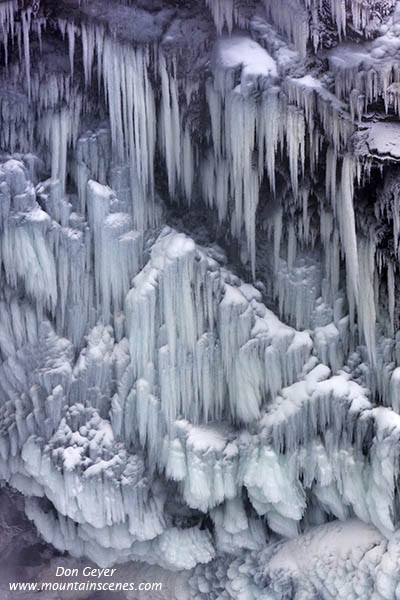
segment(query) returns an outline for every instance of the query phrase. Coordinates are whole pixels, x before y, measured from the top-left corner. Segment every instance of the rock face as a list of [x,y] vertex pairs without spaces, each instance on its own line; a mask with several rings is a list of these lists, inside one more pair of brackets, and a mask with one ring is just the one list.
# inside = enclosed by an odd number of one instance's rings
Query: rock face
[[400,430],[400,285],[397,271],[400,252],[400,5],[393,0],[270,0],[140,1],[73,0],[22,2],[0,0],[0,184],[0,478],[24,497],[24,510],[41,537],[56,550],[106,566],[138,560],[171,571],[187,570],[185,595],[196,600],[400,599],[399,468]]

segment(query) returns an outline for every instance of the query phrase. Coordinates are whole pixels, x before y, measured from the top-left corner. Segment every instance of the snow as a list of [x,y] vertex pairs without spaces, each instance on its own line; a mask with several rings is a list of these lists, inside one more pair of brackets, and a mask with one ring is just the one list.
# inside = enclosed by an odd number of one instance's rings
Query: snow
[[200,452],[203,452],[209,450],[213,450],[221,452],[225,447],[226,443],[224,438],[218,429],[213,430],[211,427],[199,427],[191,429],[187,439],[187,445]]
[[66,471],[72,471],[81,462],[82,458],[82,449],[78,447],[74,448],[75,447],[69,447],[64,450],[64,460],[63,464]]
[[217,62],[224,68],[233,69],[241,66],[244,80],[257,76],[275,79],[278,76],[276,64],[273,59],[263,47],[249,37],[240,35],[232,35],[232,36],[218,40],[215,50]]
[[369,125],[366,129],[367,136],[366,143],[370,154],[375,157],[381,160],[388,158],[391,160],[400,160],[400,128],[398,122],[378,122]]
[[[397,265],[400,230],[397,174],[399,93],[398,86],[399,14],[390,2],[266,0],[257,3],[206,0],[217,29],[200,3],[172,10],[156,3],[150,12],[131,3],[113,9],[98,0],[96,19],[86,5],[76,9],[77,18],[48,19],[12,2],[0,3],[0,34],[5,47],[0,100],[0,258],[2,278],[0,297],[0,478],[26,496],[26,512],[43,538],[60,551],[107,566],[133,560],[192,572],[193,598],[210,600],[211,594],[226,599],[394,598],[398,592],[398,530],[399,364]],[[380,166],[383,186],[364,188],[371,173],[377,182]],[[40,61],[32,60],[37,47],[41,47]]]

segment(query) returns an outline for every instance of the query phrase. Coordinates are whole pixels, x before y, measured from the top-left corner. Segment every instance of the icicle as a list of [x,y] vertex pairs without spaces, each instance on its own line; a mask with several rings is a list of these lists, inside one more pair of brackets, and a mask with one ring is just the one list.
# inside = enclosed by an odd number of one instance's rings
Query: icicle
[[[135,226],[142,231],[149,225],[154,225],[156,218],[154,207],[154,161],[157,124],[154,95],[148,72],[149,53],[147,49],[123,46],[108,37],[103,38],[103,32],[96,29],[87,39],[99,42],[98,49],[102,58],[104,84],[109,107],[112,144],[115,161],[123,163],[128,159],[130,171],[132,203]],[[175,124],[177,117],[177,99],[173,100]],[[179,150],[180,137],[173,151],[180,159]]]
[[285,132],[287,140],[287,144],[289,159],[291,181],[293,193],[296,200],[298,193],[299,174],[299,162],[304,173],[305,151],[305,127],[303,114],[289,107]]
[[337,159],[337,155],[334,149],[329,146],[327,150],[326,157],[326,170],[325,187],[327,198],[331,200],[333,206],[333,210],[336,211],[336,206],[335,202],[336,194],[336,181]]
[[372,366],[376,365],[376,341],[375,336],[376,318],[376,314],[374,292],[375,251],[375,245],[373,240],[360,239],[358,245],[359,267],[359,284],[362,291],[362,301],[360,301],[358,308],[360,324],[368,351]]
[[307,13],[303,6],[295,0],[289,0],[283,3],[281,0],[263,0],[268,15],[277,26],[279,30],[286,34],[291,42],[293,42],[303,58],[306,54],[308,41],[310,33]]
[[68,22],[67,25],[67,30],[69,50],[70,69],[71,73],[71,80],[73,80],[74,74],[74,64],[75,42],[75,25],[72,23]]
[[0,26],[3,38],[3,43],[5,58],[5,65],[8,70],[8,48],[9,38],[13,39],[14,35],[14,29],[15,25],[14,18],[14,14],[18,7],[18,0],[11,0],[4,2],[0,3]]
[[[246,243],[241,246],[241,255],[244,262],[250,259],[253,276],[255,272],[255,218],[259,200],[259,191],[266,167],[271,189],[275,191],[275,155],[277,151],[280,132],[279,121],[281,114],[277,88],[273,85],[277,76],[277,67],[275,61],[260,45],[242,34],[218,40],[215,50],[214,83],[207,82],[206,95],[210,112],[214,159],[213,165],[209,154],[202,164],[203,175],[203,187],[207,201],[212,206],[216,206],[221,221],[230,210],[232,235]],[[240,85],[234,87],[233,72],[235,68],[241,69]],[[242,52],[248,54],[248,61],[242,64],[238,58]],[[262,88],[262,93],[258,94],[258,88]]]
[[212,13],[215,23],[218,35],[221,35],[225,24],[230,34],[233,28],[234,10],[234,0],[206,0],[206,4],[210,9]]
[[342,0],[331,0],[330,4],[331,6],[331,14],[337,26],[337,29],[340,39],[342,35],[346,33],[346,3]]
[[343,159],[341,178],[341,182],[337,208],[340,227],[340,233],[346,257],[346,271],[347,293],[349,304],[351,320],[354,322],[354,311],[359,302],[359,274],[357,242],[353,201],[354,189],[354,181],[357,166],[354,158],[350,155],[346,155]]
[[290,271],[293,267],[296,257],[297,244],[296,233],[293,225],[292,223],[289,227],[288,244],[288,256],[287,260],[288,264],[288,268]]
[[303,236],[303,243],[307,244],[309,243],[310,227],[310,217],[308,211],[309,191],[307,188],[303,188],[302,192],[303,200],[302,206]]
[[278,271],[280,262],[280,249],[282,233],[282,228],[283,224],[282,222],[283,212],[281,206],[276,211],[274,217],[274,227],[273,231],[274,237],[274,267],[276,272]]
[[180,178],[180,154],[181,142],[180,121],[178,97],[177,83],[174,77],[169,75],[165,58],[161,51],[159,58],[159,66],[162,89],[161,112],[162,139],[164,154],[166,160],[169,188],[169,192],[172,198],[175,191],[176,183]]
[[395,324],[394,322],[395,300],[395,284],[394,271],[392,262],[388,262],[387,269],[387,278],[388,300],[388,306],[390,322],[390,333],[393,337],[394,333],[394,328]]
[[51,171],[53,181],[59,180],[61,194],[63,194],[65,190],[67,163],[67,149],[70,141],[71,135],[70,129],[71,125],[71,120],[67,109],[63,109],[60,113],[54,115],[52,119],[51,128],[51,154],[52,166]]
[[21,16],[23,28],[23,40],[24,48],[25,68],[27,80],[28,98],[30,102],[31,96],[31,78],[30,55],[30,35],[31,19],[32,9],[30,8],[21,12]]
[[36,26],[38,39],[39,39],[39,49],[40,53],[42,53],[43,47],[42,32],[42,28],[45,24],[45,19],[41,19],[37,18],[38,19],[35,19]]
[[[86,26],[83,22],[81,28],[82,38],[83,60],[84,71],[85,81],[86,88],[90,85],[91,81],[93,60],[94,60],[94,54],[96,39],[97,30],[91,26]],[[68,33],[70,41],[70,33]],[[71,50],[71,45],[69,47]]]

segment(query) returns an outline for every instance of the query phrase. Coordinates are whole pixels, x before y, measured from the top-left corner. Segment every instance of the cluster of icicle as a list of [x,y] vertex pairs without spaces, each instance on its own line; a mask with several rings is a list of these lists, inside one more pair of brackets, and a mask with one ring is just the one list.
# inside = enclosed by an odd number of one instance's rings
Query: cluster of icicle
[[[103,565],[130,559],[152,561],[169,568],[189,568],[212,559],[216,549],[208,533],[194,526],[182,530],[174,512],[164,505],[172,487],[188,508],[210,514],[216,531],[217,549],[261,547],[265,534],[261,516],[273,531],[285,537],[295,537],[303,528],[318,525],[333,516],[344,521],[354,513],[362,522],[374,524],[384,535],[390,535],[396,524],[395,492],[400,423],[391,408],[374,408],[363,389],[342,368],[349,323],[337,307],[336,321],[315,329],[313,342],[309,334],[285,325],[261,303],[260,292],[222,267],[220,251],[202,249],[186,236],[164,227],[144,257],[141,234],[129,229],[130,217],[108,187],[90,180],[87,185],[88,238],[84,239],[77,213],[50,216],[38,204],[23,161],[7,160],[1,169],[3,219],[1,259],[7,282],[2,294],[2,341],[1,392],[6,401],[1,408],[0,466],[2,478],[27,496],[27,513],[45,539],[59,549],[90,558]],[[398,412],[399,370],[392,372],[388,403]],[[242,490],[246,490],[255,515],[246,514]],[[22,303],[14,290],[23,284],[27,297]],[[77,358],[67,335],[81,348]],[[95,323],[89,332],[82,322]],[[49,512],[45,501],[54,507],[57,513]],[[47,200],[40,186],[43,206]],[[369,446],[368,458],[362,450]]]
[[[383,98],[387,110],[397,109],[395,55],[387,71],[378,48],[388,50],[386,36],[396,37],[396,13],[380,37],[362,47],[366,56],[347,68],[339,48],[327,53],[332,82],[307,71],[301,60],[310,33],[289,18],[284,3],[266,2],[266,11],[248,22],[234,2],[209,2],[220,32],[236,23],[252,30],[217,39],[204,92],[210,119],[207,144],[198,147],[189,108],[200,87],[179,77],[179,60],[154,45],[134,47],[110,35],[103,26],[58,20],[60,35],[65,38],[68,68],[52,73],[30,64],[30,44],[47,24],[27,10],[15,21],[16,3],[0,3],[0,30],[5,41],[17,39],[21,61],[6,58],[7,82],[19,97],[0,90],[1,146],[9,153],[0,164],[0,260],[3,282],[0,298],[0,477],[27,496],[26,511],[44,538],[60,550],[87,557],[104,566],[128,560],[142,560],[172,569],[189,569],[217,558],[212,566],[194,571],[194,598],[212,598],[216,589],[207,588],[226,563],[224,598],[263,598],[261,589],[269,586],[270,598],[312,598],[309,582],[337,597],[356,598],[357,588],[376,598],[394,598],[398,577],[392,564],[398,555],[398,452],[400,440],[400,345],[395,333],[395,266],[377,254],[375,236],[362,237],[357,230],[353,195],[372,165],[349,151],[357,120],[371,103]],[[164,160],[169,197],[183,196],[188,204],[200,196],[242,244],[242,260],[257,267],[257,210],[265,207],[263,283],[253,286],[234,275],[219,247],[205,248],[167,225],[156,189],[155,156]],[[356,29],[366,29],[374,3],[329,3],[340,36],[344,37],[349,13]],[[307,569],[289,561],[297,543],[314,549]],[[387,218],[396,183],[387,181],[379,217]],[[378,546],[354,582],[357,557]],[[359,546],[334,551],[354,531],[360,534]],[[106,118],[85,132],[83,124],[93,110]],[[349,578],[335,591],[335,577],[345,564]],[[280,319],[263,304],[267,296],[276,299]],[[268,19],[299,47],[294,51],[274,30]],[[205,513],[211,518],[213,533],[199,526]],[[82,49],[83,73],[77,72],[77,47]],[[393,233],[397,252],[400,226],[393,218]],[[303,5],[309,28],[309,13],[318,3]],[[282,163],[288,174],[284,183],[278,171]],[[328,554],[318,561],[321,546],[326,543]],[[326,527],[332,518],[346,523]],[[380,567],[373,573],[373,555]],[[380,290],[383,273],[388,281]]]
[[[267,179],[271,197],[276,196],[276,172],[279,155],[287,155],[291,183],[287,190],[288,201],[304,213],[291,234],[277,209],[267,227],[275,248],[275,264],[278,270],[281,237],[289,236],[293,250],[288,263],[295,261],[297,249],[314,244],[312,231],[308,225],[308,200],[313,191],[312,180],[323,155],[326,165],[326,192],[330,206],[320,212],[324,221],[321,242],[325,252],[339,257],[339,243],[345,252],[351,319],[354,323],[357,310],[361,335],[373,359],[374,333],[368,330],[373,320],[364,318],[358,302],[358,288],[373,286],[374,265],[364,266],[363,249],[357,248],[353,203],[354,181],[360,181],[363,166],[347,150],[357,117],[373,102],[382,97],[386,107],[397,106],[396,59],[388,60],[375,52],[385,46],[383,35],[365,48],[365,58],[352,59],[348,68],[338,49],[328,56],[335,81],[335,94],[311,74],[298,76],[298,58],[292,71],[287,64],[287,49],[256,22],[252,31],[260,43],[245,34],[217,41],[213,56],[213,76],[206,81],[206,95],[210,117],[211,143],[207,152],[196,147],[189,115],[192,96],[196,94],[197,86],[178,77],[176,60],[154,46],[134,48],[109,36],[103,26],[86,23],[77,24],[59,20],[60,34],[68,40],[69,71],[50,75],[35,70],[31,73],[29,43],[30,35],[38,36],[45,23],[32,19],[29,11],[23,12],[19,27],[14,23],[11,10],[4,5],[2,18],[5,40],[16,31],[23,41],[20,62],[9,67],[8,79],[26,86],[26,98],[16,102],[6,93],[2,99],[2,147],[29,153],[37,138],[49,151],[52,179],[59,182],[62,195],[68,174],[76,179],[83,210],[87,172],[80,160],[74,169],[67,170],[67,156],[70,149],[76,154],[81,120],[97,108],[87,98],[95,71],[108,108],[113,163],[127,165],[134,228],[143,231],[157,223],[154,189],[155,154],[158,147],[165,161],[169,192],[172,199],[178,192],[190,204],[194,191],[194,172],[201,171],[201,195],[208,206],[216,210],[220,222],[230,222],[231,234],[241,242],[242,260],[250,262],[254,274],[256,266],[256,223],[262,184]],[[330,301],[337,292],[339,259],[334,259],[329,267]],[[83,84],[73,71],[78,36],[81,42],[84,76]],[[352,1],[350,9],[358,24],[361,12],[372,7]],[[397,24],[395,17],[387,34],[395,35]],[[240,70],[239,86],[234,80]],[[339,12],[334,4],[332,14]],[[279,26],[279,18],[271,17]]]
[[[268,16],[276,26],[295,46],[302,56],[306,56],[308,43],[312,42],[314,50],[317,51],[321,43],[321,35],[326,27],[321,14],[321,10],[329,11],[330,18],[340,40],[346,39],[349,29],[370,38],[375,33],[381,18],[389,15],[395,4],[395,0],[387,0],[383,2],[379,0],[328,0],[324,3],[320,0],[288,0],[284,2],[277,0],[261,0]],[[217,31],[220,35],[226,27],[230,34],[235,26],[246,28],[247,23],[240,8],[243,3],[239,0],[205,0],[213,16]]]

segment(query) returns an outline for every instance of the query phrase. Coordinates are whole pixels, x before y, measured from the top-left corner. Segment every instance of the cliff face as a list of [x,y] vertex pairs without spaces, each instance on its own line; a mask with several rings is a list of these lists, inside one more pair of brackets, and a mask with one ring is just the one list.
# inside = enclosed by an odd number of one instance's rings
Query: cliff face
[[399,326],[400,152],[400,5],[393,0],[238,0],[109,2],[105,0],[0,2],[0,268],[0,478],[25,496],[25,511],[44,541],[76,558],[87,557],[102,567],[138,559],[171,570],[189,570],[190,598],[261,600],[331,598],[400,599],[398,524],[399,520],[400,364]]

